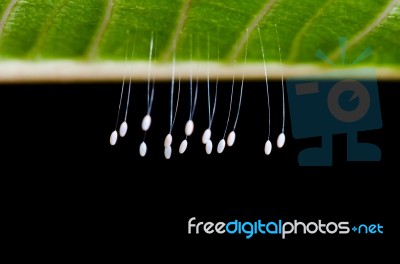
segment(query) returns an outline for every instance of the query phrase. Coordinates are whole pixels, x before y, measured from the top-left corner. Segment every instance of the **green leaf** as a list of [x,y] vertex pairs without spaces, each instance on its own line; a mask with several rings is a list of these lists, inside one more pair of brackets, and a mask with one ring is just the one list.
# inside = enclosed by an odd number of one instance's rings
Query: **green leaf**
[[211,77],[231,78],[235,74],[241,75],[247,45],[248,49],[245,75],[249,78],[264,79],[263,61],[258,31],[261,35],[270,77],[280,78],[280,61],[277,30],[285,76],[306,76],[331,70],[375,68],[379,77],[399,79],[400,75],[400,51],[399,47],[400,21],[400,0],[301,0],[254,0],[250,1],[232,0],[207,1],[203,0],[59,0],[0,0],[0,81],[119,80],[126,69],[125,57],[129,59],[135,70],[134,79],[146,79],[147,66],[151,36],[154,35],[155,76],[161,79],[170,79],[172,58],[176,55],[177,67],[184,78],[188,76],[190,68],[201,77],[205,77],[211,61]]

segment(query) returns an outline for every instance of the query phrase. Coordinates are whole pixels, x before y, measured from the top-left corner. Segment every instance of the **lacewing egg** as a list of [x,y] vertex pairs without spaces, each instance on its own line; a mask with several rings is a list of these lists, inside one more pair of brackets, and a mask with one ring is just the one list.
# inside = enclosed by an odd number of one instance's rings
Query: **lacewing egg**
[[170,134],[168,134],[165,139],[164,142],[164,147],[166,148],[170,146],[171,146],[172,142],[172,135]]
[[110,143],[111,145],[115,145],[117,141],[118,135],[117,131],[116,130],[112,132],[110,138]]
[[264,150],[266,155],[270,155],[270,154],[272,150],[272,144],[270,140],[268,140],[265,145],[265,146]]
[[144,157],[146,155],[147,151],[147,146],[145,142],[143,141],[140,146],[139,151],[141,157]]
[[119,131],[120,136],[123,137],[126,135],[128,129],[128,125],[126,121],[124,121],[121,125]]
[[212,141],[210,140],[208,140],[205,147],[206,151],[207,154],[211,154],[213,147]]
[[171,146],[167,146],[164,151],[164,155],[166,159],[170,159],[171,158],[172,150]]
[[187,121],[187,122],[185,126],[185,132],[186,136],[190,136],[193,132],[194,128],[194,122],[191,120]]
[[286,134],[282,133],[278,136],[277,142],[277,146],[278,148],[282,148],[284,146],[285,142],[285,135]]
[[179,148],[179,153],[182,154],[186,151],[188,143],[186,139],[182,141]]
[[227,144],[228,146],[232,146],[234,143],[236,138],[236,134],[233,130],[228,136],[227,140]]
[[142,129],[143,131],[147,131],[150,127],[151,123],[152,119],[151,121],[151,116],[149,115],[147,115],[143,118],[142,123]]
[[202,137],[202,143],[205,144],[210,140],[211,136],[211,131],[209,128],[205,130]]
[[219,154],[223,152],[225,148],[226,143],[225,140],[226,139],[221,139],[219,143],[218,142],[217,151]]

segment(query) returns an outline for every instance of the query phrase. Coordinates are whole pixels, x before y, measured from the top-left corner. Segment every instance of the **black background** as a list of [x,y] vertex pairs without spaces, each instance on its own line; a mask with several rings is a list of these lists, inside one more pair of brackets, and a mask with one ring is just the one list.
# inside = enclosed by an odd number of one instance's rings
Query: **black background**
[[[201,83],[195,118],[195,134],[190,137],[187,152],[183,155],[178,154],[178,147],[184,136],[184,125],[188,117],[188,83],[182,83],[181,102],[173,132],[172,159],[167,161],[163,155],[163,142],[169,127],[169,83],[157,83],[152,116],[153,123],[146,137],[149,153],[144,159],[139,156],[139,146],[143,139],[140,123],[146,112],[146,83],[134,83],[128,119],[128,134],[113,147],[109,143],[109,137],[115,126],[121,84],[62,84],[2,85],[0,101],[2,121],[2,171],[4,198],[5,217],[11,219],[9,228],[15,241],[29,246],[40,245],[37,255],[47,251],[62,252],[65,257],[77,251],[101,257],[115,247],[121,253],[132,252],[131,259],[135,259],[142,255],[150,259],[157,257],[190,260],[202,256],[212,261],[211,252],[223,256],[261,256],[260,260],[269,258],[282,250],[279,256],[282,260],[291,257],[313,260],[317,253],[324,253],[326,257],[337,257],[343,260],[350,253],[358,258],[375,256],[382,260],[390,254],[397,227],[391,223],[398,208],[398,194],[395,182],[397,173],[397,135],[395,127],[397,121],[399,90],[396,82],[379,82],[383,129],[360,133],[360,141],[378,144],[382,151],[382,160],[378,162],[346,162],[346,135],[334,135],[333,167],[298,167],[297,154],[304,148],[318,146],[319,139],[294,140],[291,135],[289,111],[287,107],[286,143],[283,149],[276,149],[276,140],[281,128],[281,91],[279,82],[271,82],[273,153],[268,157],[263,153],[267,134],[267,109],[264,82],[245,82],[242,110],[236,131],[236,144],[221,154],[216,154],[216,145],[222,136],[227,116],[231,82],[221,82],[212,138],[215,148],[211,155],[206,154],[200,139],[208,121],[206,83]],[[255,236],[247,241],[244,236],[218,235],[187,235],[187,222],[193,216],[199,221],[257,221],[296,220],[311,221],[348,221],[352,224],[368,224],[379,223],[384,226],[384,235],[349,235],[345,236],[293,235],[284,240],[276,236]],[[239,84],[235,89],[233,117],[235,117],[239,91]],[[104,249],[100,255],[89,250],[93,246],[97,249]]]

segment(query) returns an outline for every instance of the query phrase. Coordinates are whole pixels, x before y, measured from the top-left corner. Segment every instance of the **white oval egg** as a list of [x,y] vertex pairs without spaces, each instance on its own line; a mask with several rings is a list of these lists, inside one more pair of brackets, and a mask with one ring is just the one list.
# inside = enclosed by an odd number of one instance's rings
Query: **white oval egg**
[[270,140],[268,140],[265,145],[265,146],[264,150],[266,155],[270,155],[270,154],[272,150],[272,144]]
[[147,151],[147,146],[145,142],[143,141],[140,146],[139,151],[141,157],[144,157],[146,155]]
[[282,148],[284,146],[285,142],[285,135],[286,134],[282,133],[278,136],[277,142],[277,146],[278,148]]
[[166,159],[170,159],[171,158],[172,150],[171,146],[167,146],[164,151],[164,155]]
[[115,145],[117,141],[118,135],[117,131],[116,130],[112,132],[110,136],[110,145]]
[[211,131],[209,128],[205,130],[202,136],[202,143],[204,144],[208,144],[206,143],[210,140],[211,136]]
[[128,126],[126,121],[124,121],[121,125],[119,130],[119,134],[122,138],[123,137],[126,135],[128,128]]
[[143,119],[142,122],[142,129],[143,131],[147,131],[150,127],[151,123],[152,120],[150,115],[146,115]]
[[188,120],[185,126],[185,134],[186,136],[190,136],[193,132],[194,128],[194,122],[192,120]]
[[207,154],[211,154],[213,148],[213,144],[211,140],[208,140],[205,147],[206,151]]
[[186,151],[188,143],[186,139],[182,141],[179,148],[179,153],[182,154]]
[[217,151],[219,154],[223,152],[225,148],[226,143],[225,140],[226,139],[221,139],[218,144],[217,149]]
[[234,143],[236,138],[236,134],[233,130],[228,136],[227,140],[227,144],[228,146],[232,146]]
[[166,148],[170,146],[171,146],[172,142],[172,135],[170,134],[168,134],[165,139],[164,142],[164,147]]

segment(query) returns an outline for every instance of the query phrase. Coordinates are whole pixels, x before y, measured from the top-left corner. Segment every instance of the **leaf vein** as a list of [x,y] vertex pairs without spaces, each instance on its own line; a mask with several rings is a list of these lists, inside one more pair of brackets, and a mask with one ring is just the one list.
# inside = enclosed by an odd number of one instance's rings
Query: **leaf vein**
[[[257,26],[262,19],[266,16],[276,2],[278,0],[271,0],[266,2],[266,3],[261,9],[255,17],[250,22],[243,32],[242,32],[238,42],[237,43],[233,48],[227,57],[231,60],[229,61],[234,61],[243,49],[248,39],[252,32]],[[248,34],[247,32],[248,29]]]
[[32,56],[36,55],[39,50],[42,46],[47,36],[47,34],[55,19],[57,15],[70,0],[64,0],[54,11],[50,16],[46,23],[45,24],[42,28],[42,30],[36,39],[35,43],[32,46],[29,53]]
[[307,32],[316,19],[318,19],[323,13],[323,11],[335,0],[327,0],[319,9],[304,25],[301,29],[296,35],[292,43],[288,57],[288,61],[292,61],[293,63],[297,57],[299,52],[301,41],[303,37]]
[[180,17],[179,15],[178,21],[175,28],[172,32],[168,45],[167,45],[163,54],[161,58],[165,61],[171,58],[171,56],[175,49],[182,30],[183,28],[190,8],[191,0],[186,0],[184,2],[180,12]]
[[1,14],[0,25],[0,36],[2,35],[4,27],[9,17],[12,12],[13,8],[14,8],[18,1],[19,0],[11,0],[7,7],[4,11],[2,15]]
[[100,43],[111,18],[112,11],[113,7],[113,0],[108,0],[107,8],[106,8],[103,20],[100,24],[97,32],[93,38],[92,41],[88,47],[89,47],[87,54],[87,58],[90,60],[93,60],[97,53],[98,49]]
[[[378,15],[374,21],[367,26],[361,31],[347,42],[346,48],[349,49],[353,47],[354,45],[358,43],[375,29],[389,14],[400,2],[400,0],[393,0],[388,3],[388,4]],[[340,55],[340,48],[336,48],[328,57],[332,60],[336,60]]]

